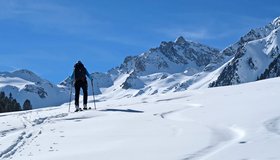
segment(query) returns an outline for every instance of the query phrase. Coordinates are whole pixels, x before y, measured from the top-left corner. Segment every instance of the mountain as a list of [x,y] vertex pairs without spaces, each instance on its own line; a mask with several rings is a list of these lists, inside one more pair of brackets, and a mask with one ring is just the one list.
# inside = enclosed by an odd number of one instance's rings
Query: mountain
[[25,100],[28,99],[30,100],[33,107],[33,108],[37,108],[49,106],[60,105],[65,102],[69,100],[69,96],[70,94],[68,89],[66,89],[62,86],[58,86],[53,84],[48,81],[41,78],[34,73],[28,70],[16,70],[18,71],[10,72],[0,72],[0,91],[4,91],[6,95],[12,94],[13,98],[14,98],[22,105]]
[[[209,73],[217,68],[227,60],[229,56],[222,53],[217,49],[205,45],[190,41],[185,40],[183,37],[179,37],[173,42],[161,42],[160,46],[152,49],[137,56],[128,56],[120,66],[113,69],[108,72],[118,83],[118,87],[113,88],[116,91],[123,89],[133,91],[130,93],[125,96],[136,96],[144,94],[154,94],[185,90],[190,86],[205,76],[205,73]],[[123,81],[119,81],[120,78]]]
[[[221,52],[217,49],[198,43],[186,40],[182,37],[178,37],[174,42],[171,41],[167,42],[163,41],[158,47],[152,48],[146,52],[136,56],[129,56],[125,58],[123,63],[119,66],[110,70],[106,73],[93,73],[95,90],[95,94],[108,94],[115,97],[130,97],[145,94],[153,95],[152,94],[162,93],[185,90],[190,86],[204,77],[209,73],[220,67],[232,57],[232,53],[227,53]],[[60,85],[69,86],[69,78],[60,83],[62,84]]]
[[[279,76],[279,74],[272,73],[278,69],[277,65],[279,57],[279,47],[280,43],[279,39],[280,21],[280,16],[273,21],[264,27],[251,30],[251,31],[241,38],[239,42],[234,45],[237,49],[232,51],[236,53],[235,54],[234,58],[226,65],[217,79],[217,80],[211,83],[210,86],[211,87],[230,85],[243,83],[255,81],[262,77],[262,79]],[[230,50],[228,48],[224,50]]]
[[[137,56],[128,56],[120,66],[110,70],[107,74],[112,78],[113,82],[117,85],[108,90],[110,93],[114,92],[114,95],[118,95],[119,92],[128,97],[146,94],[151,95],[159,93],[173,92],[182,91],[188,89],[193,89],[231,85],[255,81],[261,79],[270,78],[280,76],[279,38],[280,22],[280,16],[266,26],[250,30],[248,33],[241,37],[239,41],[227,47],[221,51],[198,43],[186,40],[182,37],[177,38],[174,42],[162,42],[159,47],[153,48]],[[123,90],[126,90],[125,95]]]
[[[279,65],[279,45],[278,38],[279,36],[280,16],[266,26],[251,30],[246,34],[240,38],[240,40],[220,51],[216,49],[199,43],[186,40],[181,36],[174,41],[165,42],[161,42],[159,46],[151,49],[139,55],[126,57],[121,65],[110,70],[106,73],[93,73],[95,90],[95,94],[101,94],[107,97],[130,97],[142,95],[149,95],[193,89],[231,85],[255,81],[259,79],[269,78],[279,76],[280,73],[275,74],[275,71],[280,70]],[[69,79],[61,83],[65,86],[69,85]]]
[[187,41],[182,37],[178,37],[175,42],[161,42],[160,46],[156,48],[153,48],[146,52],[138,56],[130,56],[126,57],[123,63],[118,67],[113,70],[118,70],[118,73],[132,73],[137,76],[143,76],[155,73],[159,73],[159,72],[172,74],[175,73],[179,73],[184,72],[188,75],[192,75],[196,73],[200,72],[208,66],[210,66],[217,62],[221,61],[222,56],[219,54],[219,50],[197,43],[189,41]]
[[[260,79],[264,79],[279,76],[280,72],[279,55],[279,36],[280,16],[266,26],[251,30],[246,34],[240,38],[240,40],[220,51],[219,50],[205,45],[187,40],[180,36],[175,41],[161,42],[158,47],[154,47],[139,55],[135,56],[129,56],[124,59],[123,63],[105,73],[97,72],[91,74],[94,78],[94,94],[102,94],[104,99],[112,98],[133,97],[143,95],[150,95],[182,91],[189,89],[193,89],[231,85],[255,81]],[[70,79],[68,78],[59,84],[58,90],[67,88],[66,89],[70,90]],[[92,93],[92,87],[89,87],[89,93]]]

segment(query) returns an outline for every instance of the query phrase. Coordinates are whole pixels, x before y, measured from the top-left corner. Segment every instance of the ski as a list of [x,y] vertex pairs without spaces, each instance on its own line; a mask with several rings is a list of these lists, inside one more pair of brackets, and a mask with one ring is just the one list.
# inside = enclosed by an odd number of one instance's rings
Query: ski
[[79,110],[75,110],[73,113],[85,111],[90,110],[92,110],[92,108],[90,107],[86,109],[79,108]]

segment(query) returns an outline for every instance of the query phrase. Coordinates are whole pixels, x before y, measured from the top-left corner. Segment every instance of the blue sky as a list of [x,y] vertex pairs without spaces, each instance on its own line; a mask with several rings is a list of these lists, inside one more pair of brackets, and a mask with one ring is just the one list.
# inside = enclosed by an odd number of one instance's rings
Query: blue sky
[[29,69],[44,78],[56,83],[61,81],[71,74],[74,64],[77,60],[81,60],[91,73],[98,71],[104,72],[122,63],[125,57],[129,55],[137,55],[159,45],[161,41],[174,41],[177,37],[182,35],[187,39],[198,42],[221,49],[235,42],[243,35],[251,29],[263,26],[270,22],[275,18],[280,16],[280,1],[274,0],[237,0],[233,1],[217,0],[213,1],[209,0],[124,0],[98,0],[0,0],[0,71],[12,71],[18,69]]

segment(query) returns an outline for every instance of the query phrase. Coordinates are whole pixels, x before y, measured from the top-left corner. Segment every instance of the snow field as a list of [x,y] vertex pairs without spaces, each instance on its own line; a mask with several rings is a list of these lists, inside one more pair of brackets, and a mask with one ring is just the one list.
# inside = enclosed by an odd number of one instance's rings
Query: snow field
[[[137,159],[186,160],[234,160],[238,159],[254,160],[280,159],[280,154],[278,148],[280,144],[280,110],[278,104],[278,93],[280,86],[280,77],[268,80],[234,86],[195,90],[151,96],[141,96],[133,98],[111,99],[106,99],[96,96],[98,110],[91,110],[77,113],[73,113],[74,107],[72,102],[71,113],[68,113],[68,103],[61,106],[39,109],[31,111],[0,114],[0,159],[27,159],[31,160],[64,159],[70,160],[83,159],[87,160],[96,159],[100,160],[111,159]],[[88,106],[93,106],[91,98]]]

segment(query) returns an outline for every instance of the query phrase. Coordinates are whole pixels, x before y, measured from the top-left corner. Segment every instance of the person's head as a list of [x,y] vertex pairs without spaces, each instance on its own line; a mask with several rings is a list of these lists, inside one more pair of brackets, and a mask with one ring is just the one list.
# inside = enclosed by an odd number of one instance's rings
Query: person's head
[[79,67],[77,68],[81,67],[84,67],[83,63],[79,60],[78,60],[74,66],[74,68]]

